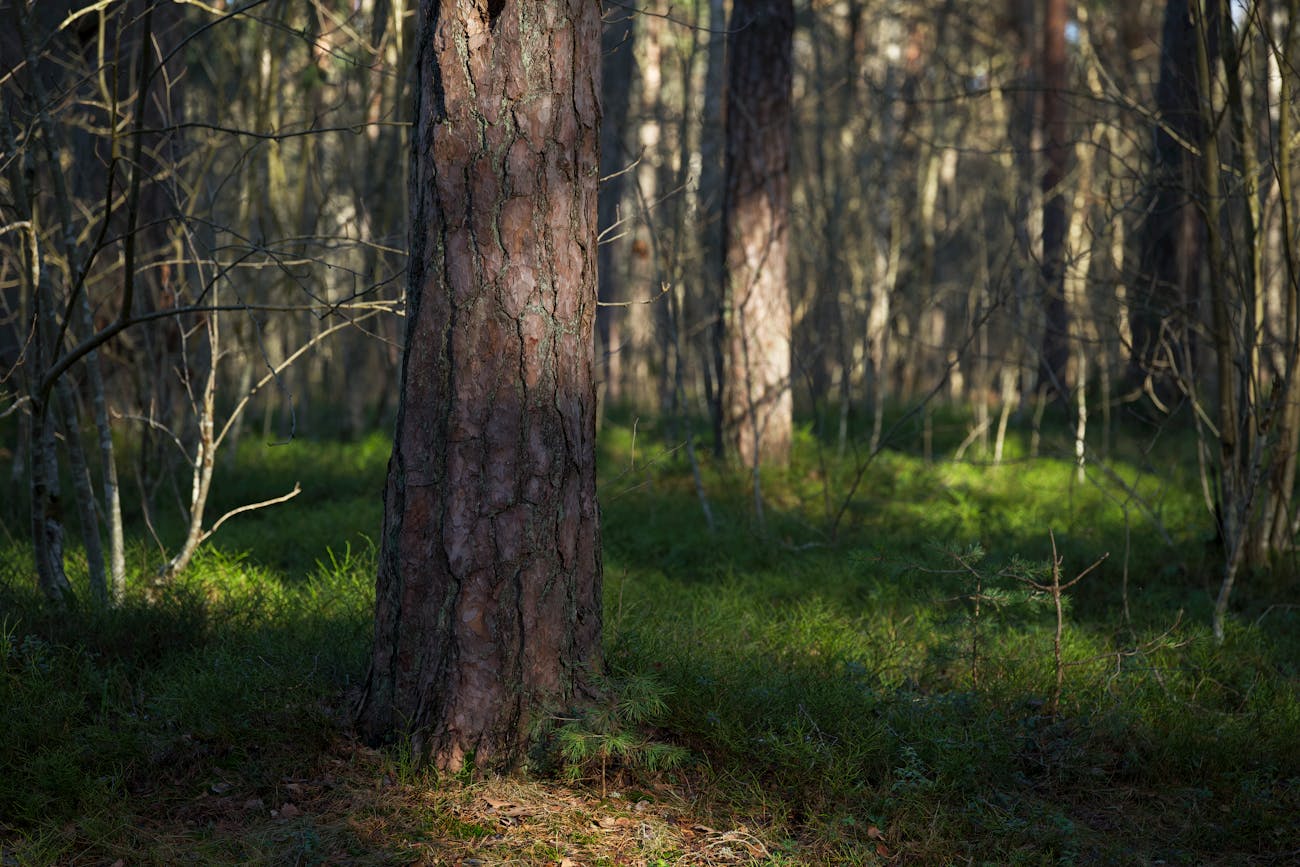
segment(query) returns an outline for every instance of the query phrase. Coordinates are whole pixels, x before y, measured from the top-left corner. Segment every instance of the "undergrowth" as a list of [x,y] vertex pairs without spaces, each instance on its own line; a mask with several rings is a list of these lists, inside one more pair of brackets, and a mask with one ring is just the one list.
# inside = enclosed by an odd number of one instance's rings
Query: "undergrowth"
[[[711,851],[771,864],[1295,863],[1300,857],[1300,613],[1289,605],[1296,586],[1286,572],[1245,578],[1225,643],[1216,645],[1208,632],[1215,550],[1183,449],[1147,454],[1123,442],[1080,483],[1071,460],[1029,459],[1011,442],[1005,466],[931,461],[905,450],[887,450],[871,461],[802,433],[790,468],[763,476],[764,525],[755,522],[748,477],[705,460],[700,470],[718,528],[709,532],[685,456],[645,421],[607,424],[601,436],[607,663],[600,704],[555,713],[534,766],[554,786],[584,786],[601,805],[634,789],[636,805],[683,797]],[[5,864],[127,863],[388,863],[422,858],[438,864],[493,846],[525,807],[490,805],[468,813],[474,783],[429,775],[399,749],[376,760],[349,739],[349,696],[365,673],[386,445],[378,438],[352,444],[297,442],[285,448],[247,447],[214,486],[214,512],[304,485],[296,501],[234,519],[203,549],[184,578],[154,598],[145,593],[163,553],[141,526],[133,533],[131,595],[119,610],[48,611],[32,591],[30,555],[15,524],[0,555],[0,847]],[[705,848],[689,849],[692,823],[669,825],[629,863],[703,863]],[[594,852],[614,830],[586,813],[569,828],[547,831]],[[1050,586],[1054,544],[1063,584],[1108,552],[1109,559],[1061,595],[1060,628]],[[511,856],[526,863],[556,863],[569,850],[541,844]],[[158,510],[158,537],[171,545],[180,525]],[[72,552],[72,580],[84,586],[84,568]]]

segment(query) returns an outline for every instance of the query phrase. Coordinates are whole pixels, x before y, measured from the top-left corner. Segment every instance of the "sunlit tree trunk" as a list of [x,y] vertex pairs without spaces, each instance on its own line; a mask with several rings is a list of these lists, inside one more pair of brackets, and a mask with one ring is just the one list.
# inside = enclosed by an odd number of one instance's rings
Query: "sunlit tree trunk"
[[1221,586],[1214,611],[1213,628],[1216,639],[1222,642],[1227,603],[1243,558],[1253,487],[1250,483],[1250,446],[1239,410],[1249,411],[1241,402],[1236,352],[1241,345],[1235,334],[1233,299],[1230,299],[1221,218],[1223,207],[1220,154],[1214,122],[1213,80],[1214,70],[1208,45],[1212,42],[1207,24],[1208,10],[1217,7],[1217,0],[1193,0],[1196,29],[1194,44],[1197,87],[1202,96],[1199,107],[1202,127],[1207,132],[1199,165],[1202,175],[1203,206],[1206,226],[1206,254],[1209,277],[1211,305],[1210,329],[1216,363],[1218,408],[1219,484],[1218,499],[1221,537],[1225,551]]
[[510,769],[522,761],[530,726],[543,713],[561,708],[584,692],[587,675],[600,666],[601,566],[595,482],[593,335],[597,289],[597,203],[601,21],[599,5],[591,0],[559,2],[423,0],[417,22],[407,325],[396,434],[386,489],[372,660],[359,710],[360,730],[372,742],[409,733],[414,750],[441,768]]
[[1284,550],[1294,539],[1300,519],[1295,513],[1294,497],[1297,469],[1297,453],[1300,449],[1300,264],[1296,247],[1296,208],[1298,204],[1294,165],[1296,149],[1293,139],[1295,127],[1295,64],[1300,55],[1300,0],[1287,0],[1286,24],[1280,40],[1270,40],[1277,54],[1277,68],[1287,70],[1280,78],[1278,137],[1276,160],[1280,231],[1282,242],[1283,274],[1281,278],[1284,313],[1282,324],[1285,386],[1277,432],[1277,444],[1269,470],[1265,509],[1261,524],[1261,545],[1271,552]]
[[[208,317],[204,327],[208,345],[209,364],[206,370],[201,372],[202,390],[193,397],[193,409],[197,430],[197,435],[190,467],[191,476],[186,535],[179,550],[163,567],[163,576],[169,579],[184,571],[205,538],[204,519],[213,479],[217,446],[215,431],[217,360],[221,356],[219,318],[214,315]],[[214,288],[213,299],[215,304],[220,300]]]
[[737,0],[729,28],[726,167],[726,195],[724,213],[727,284],[727,377],[724,387],[725,421],[732,447],[746,467],[787,460],[792,436],[791,351],[791,309],[787,281],[788,221],[789,217],[793,14],[792,0]]
[[659,165],[671,155],[667,144],[668,96],[665,91],[665,56],[673,43],[669,22],[658,16],[640,16],[636,30],[638,93],[636,103],[636,159],[627,176],[632,193],[630,211],[635,215],[629,255],[624,265],[626,306],[619,310],[622,383],[619,387],[624,398],[642,408],[661,408],[662,386],[665,371],[663,303],[648,303],[659,295],[660,260],[656,257],[662,223],[657,219],[665,202],[673,193],[660,183],[665,179]]

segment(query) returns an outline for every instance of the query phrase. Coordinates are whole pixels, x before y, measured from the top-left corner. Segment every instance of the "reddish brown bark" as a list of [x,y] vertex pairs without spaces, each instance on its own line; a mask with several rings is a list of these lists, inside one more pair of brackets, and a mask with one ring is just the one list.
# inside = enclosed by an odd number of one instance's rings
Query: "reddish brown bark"
[[787,280],[788,221],[791,194],[789,172],[791,148],[793,7],[791,0],[736,0],[729,29],[725,175],[724,231],[727,302],[727,376],[723,388],[724,419],[729,441],[744,464],[783,462],[788,458],[792,433],[791,354],[792,313]]
[[372,664],[359,710],[360,728],[372,742],[409,732],[414,750],[441,768],[512,769],[523,759],[530,722],[581,694],[586,674],[600,665],[601,573],[594,451],[593,323],[596,308],[600,10],[595,0],[478,2],[423,0],[418,12],[407,325],[398,421],[386,492]]
[[1064,296],[1065,250],[1067,223],[1065,190],[1061,187],[1066,174],[1070,153],[1065,94],[1068,83],[1066,40],[1065,32],[1068,14],[1068,0],[1047,0],[1045,9],[1043,55],[1043,98],[1041,118],[1046,161],[1041,187],[1043,195],[1043,259],[1041,275],[1044,312],[1044,332],[1040,359],[1038,388],[1064,396],[1069,356],[1069,313]]

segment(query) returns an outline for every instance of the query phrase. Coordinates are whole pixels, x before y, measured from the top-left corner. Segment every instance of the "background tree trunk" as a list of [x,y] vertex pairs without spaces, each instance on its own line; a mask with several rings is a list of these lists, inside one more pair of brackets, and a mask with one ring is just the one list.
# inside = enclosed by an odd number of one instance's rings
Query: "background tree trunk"
[[[1177,396],[1177,378],[1195,376],[1195,352],[1188,326],[1196,322],[1203,260],[1204,221],[1196,197],[1197,154],[1207,134],[1200,117],[1201,94],[1196,75],[1196,29],[1188,0],[1167,0],[1162,36],[1159,80],[1155,96],[1160,122],[1155,126],[1154,159],[1140,243],[1139,264],[1131,322],[1133,336],[1130,378],[1164,405]],[[1210,50],[1217,54],[1217,45],[1211,40]]]
[[1068,388],[1066,382],[1069,354],[1069,318],[1064,289],[1067,224],[1066,193],[1064,182],[1069,160],[1070,148],[1065,95],[1068,84],[1068,74],[1065,31],[1068,14],[1067,0],[1048,0],[1046,7],[1042,60],[1043,100],[1041,119],[1046,160],[1042,177],[1043,211],[1043,255],[1041,275],[1044,311],[1044,328],[1039,370],[1038,390],[1055,393],[1064,400]]
[[[599,253],[600,300],[607,303],[626,300],[620,295],[621,281],[616,279],[616,250],[620,259],[625,259],[630,245],[624,236],[631,221],[623,222],[628,216],[622,209],[629,167],[636,157],[626,145],[629,109],[635,72],[635,52],[634,37],[636,16],[626,9],[615,8],[603,30],[602,91],[604,99],[601,132],[601,174],[605,179],[599,190],[599,229],[606,234]],[[616,403],[622,398],[622,322],[624,318],[624,308],[606,306],[597,311],[597,320],[600,348],[600,369],[605,398]]]
[[418,12],[407,329],[397,426],[387,485],[372,664],[358,713],[362,732],[372,742],[409,731],[414,750],[441,768],[511,769],[522,760],[531,721],[583,692],[586,675],[600,665],[601,563],[595,484],[595,403],[592,340],[597,288],[597,203],[601,21],[598,5],[590,0],[475,2],[424,0]]
[[713,456],[720,458],[725,454],[724,411],[722,404],[722,394],[725,377],[724,349],[725,343],[725,324],[722,313],[725,303],[725,257],[722,230],[725,195],[724,180],[724,163],[726,63],[726,12],[724,0],[709,0],[709,23],[710,33],[704,86],[700,157],[699,202],[698,219],[702,265],[699,278],[704,290],[704,303],[714,311],[709,327],[701,329],[699,344],[704,388],[713,439]]
[[787,461],[792,435],[791,350],[792,315],[787,280],[788,225],[790,205],[790,181],[793,9],[791,0],[737,0],[733,10],[729,39],[724,226],[728,296],[727,379],[723,388],[726,423],[731,443],[746,466]]

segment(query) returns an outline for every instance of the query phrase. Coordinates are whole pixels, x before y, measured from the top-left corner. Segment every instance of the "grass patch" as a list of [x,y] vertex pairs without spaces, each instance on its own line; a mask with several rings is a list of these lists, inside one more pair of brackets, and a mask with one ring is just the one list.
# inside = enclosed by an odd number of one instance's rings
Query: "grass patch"
[[[154,599],[144,589],[163,556],[141,527],[132,536],[133,595],[117,611],[48,612],[31,591],[30,552],[14,540],[0,553],[0,848],[6,863],[136,863],[484,863],[809,864],[1288,863],[1300,834],[1300,614],[1285,605],[1294,583],[1284,575],[1246,579],[1224,645],[1208,633],[1214,545],[1180,446],[1149,454],[1120,438],[1105,469],[1091,466],[1081,482],[1070,460],[1024,460],[1024,442],[1011,442],[1005,466],[929,461],[912,451],[886,451],[864,467],[804,429],[789,468],[764,475],[764,525],[756,523],[748,476],[705,461],[702,478],[719,528],[708,532],[684,455],[647,421],[607,425],[601,435],[608,665],[613,703],[552,732],[552,783],[475,783],[425,774],[400,749],[374,754],[348,739],[349,692],[365,674],[386,442],[246,447],[215,483],[212,514],[304,485],[294,502],[234,519],[201,551],[188,574]],[[1016,576],[1044,576],[1052,530],[1069,579],[1107,551],[1111,557],[1065,595],[1060,706],[1056,713],[1055,605]],[[169,544],[181,528],[159,508],[158,535]],[[934,449],[954,425],[936,418]],[[74,551],[71,578],[85,585]]]

